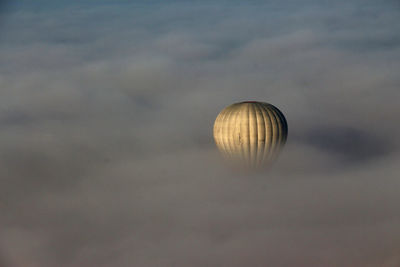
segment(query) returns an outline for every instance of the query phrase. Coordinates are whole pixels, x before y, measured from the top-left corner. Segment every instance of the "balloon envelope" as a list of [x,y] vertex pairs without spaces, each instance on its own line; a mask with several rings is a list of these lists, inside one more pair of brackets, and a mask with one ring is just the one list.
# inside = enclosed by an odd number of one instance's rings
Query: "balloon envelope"
[[287,138],[288,128],[285,117],[279,109],[272,105],[267,103],[251,101],[247,101],[233,104],[225,108],[220,112],[215,121],[213,131],[215,143],[224,156],[226,158],[245,167],[255,168],[265,166],[274,160],[285,143]]

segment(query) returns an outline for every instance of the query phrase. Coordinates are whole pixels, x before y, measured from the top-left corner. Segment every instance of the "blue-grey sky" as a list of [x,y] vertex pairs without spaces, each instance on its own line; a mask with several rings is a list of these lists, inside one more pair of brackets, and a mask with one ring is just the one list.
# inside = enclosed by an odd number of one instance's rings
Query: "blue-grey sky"
[[[0,14],[0,266],[12,267],[29,266],[121,266],[301,266],[387,267],[400,265],[399,153],[400,43],[400,3],[395,1],[190,1],[2,1]],[[275,104],[285,115],[289,125],[288,144],[272,169],[258,174],[237,173],[225,166],[213,142],[212,127],[217,114],[227,105],[244,100],[258,100]]]

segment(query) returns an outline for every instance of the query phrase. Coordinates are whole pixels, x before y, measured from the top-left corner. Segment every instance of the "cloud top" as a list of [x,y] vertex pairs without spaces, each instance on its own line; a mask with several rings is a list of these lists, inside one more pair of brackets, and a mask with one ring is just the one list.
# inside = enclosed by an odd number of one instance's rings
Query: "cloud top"
[[[85,1],[80,4],[63,3],[44,7],[26,2],[9,8],[1,22],[0,49],[0,70],[0,206],[2,217],[0,224],[0,266],[312,266],[396,266],[400,264],[398,252],[400,246],[398,177],[400,117],[398,70],[400,66],[399,7],[393,0],[380,3],[354,1],[347,2],[305,1],[303,6],[293,1],[253,1],[245,4],[237,2],[190,2],[183,1],[112,4],[106,1]],[[267,172],[256,174],[238,173],[224,165],[213,142],[212,127],[217,114],[228,104],[246,100],[258,100],[274,104],[285,114],[289,125],[288,142],[278,162]]]

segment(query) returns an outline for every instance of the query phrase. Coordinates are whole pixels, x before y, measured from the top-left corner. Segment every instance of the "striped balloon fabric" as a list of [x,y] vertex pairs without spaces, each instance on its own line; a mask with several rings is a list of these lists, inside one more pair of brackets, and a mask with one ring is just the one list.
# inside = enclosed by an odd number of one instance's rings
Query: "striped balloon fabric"
[[258,168],[267,165],[274,160],[285,143],[287,138],[288,128],[285,117],[279,109],[272,105],[267,103],[251,101],[246,101],[230,105],[221,111],[217,117],[215,122],[213,131],[215,143],[224,156],[224,157],[233,162],[249,168]]

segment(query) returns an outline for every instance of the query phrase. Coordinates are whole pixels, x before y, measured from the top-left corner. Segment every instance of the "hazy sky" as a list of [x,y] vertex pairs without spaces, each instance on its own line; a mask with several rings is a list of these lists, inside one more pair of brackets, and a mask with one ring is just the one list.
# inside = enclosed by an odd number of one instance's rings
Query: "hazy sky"
[[[40,1],[5,1],[0,6],[0,267],[84,267],[247,266],[400,267],[400,123],[400,2],[393,0],[301,1]],[[288,142],[279,160],[271,170],[257,174],[236,173],[224,165],[212,140],[212,127],[218,112],[231,103],[245,100],[258,100],[274,104],[285,114],[289,125]]]

